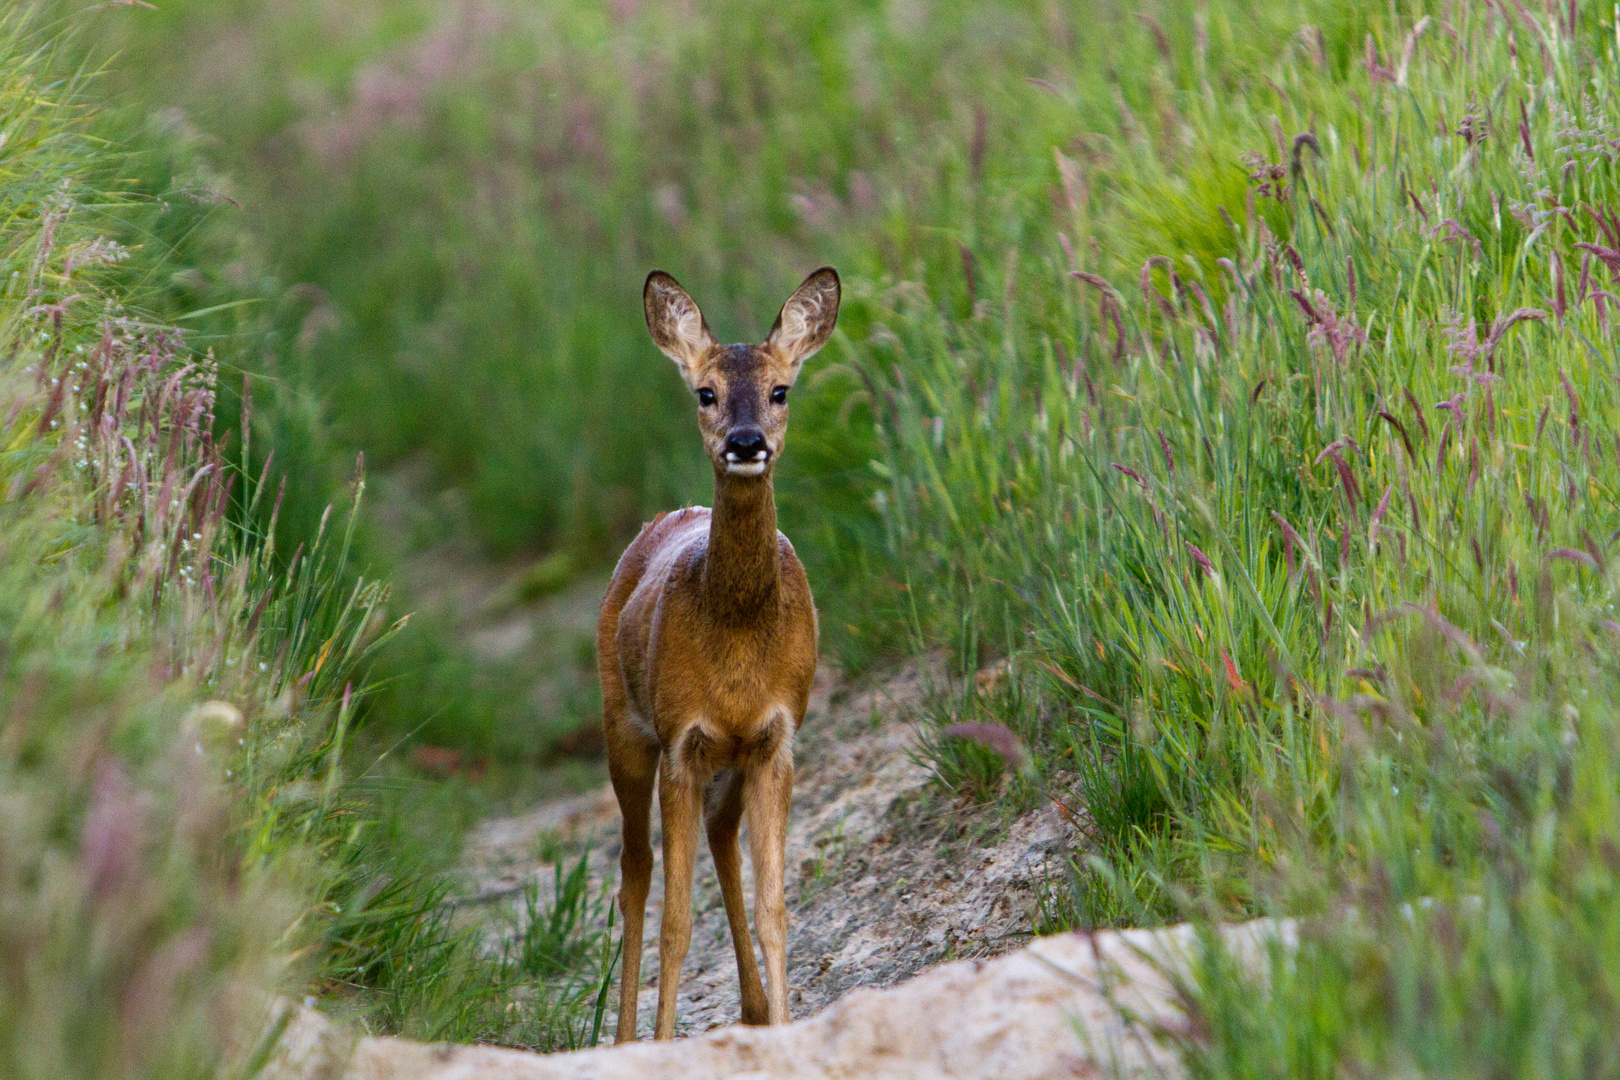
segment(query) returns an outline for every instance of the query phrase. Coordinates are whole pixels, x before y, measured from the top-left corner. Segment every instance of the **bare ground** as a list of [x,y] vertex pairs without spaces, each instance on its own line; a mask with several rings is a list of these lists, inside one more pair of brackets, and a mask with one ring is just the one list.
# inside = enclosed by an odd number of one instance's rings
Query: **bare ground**
[[[912,663],[887,677],[852,686],[827,670],[819,678],[796,752],[798,770],[787,851],[790,1010],[795,1019],[818,1012],[855,987],[889,987],[940,961],[994,957],[1025,942],[1039,890],[1077,837],[1055,807],[1043,807],[1009,820],[994,809],[954,806],[917,758],[919,709],[947,684],[943,663],[934,658]],[[584,795],[545,803],[526,814],[484,821],[468,839],[465,861],[468,895],[489,898],[510,894],[537,877],[543,891],[554,880],[554,862],[588,849],[593,892],[611,888],[617,876],[620,816],[610,788],[604,787]],[[737,1021],[740,1014],[735,958],[711,862],[706,853],[699,860],[692,947],[683,968],[676,1033],[687,1036]],[[662,892],[661,873],[655,872],[648,912],[639,1030],[650,1035],[658,972],[657,941]],[[613,1032],[617,1018],[610,1014],[603,1031]]]
[[263,1075],[276,1080],[640,1080],[708,1080],[719,1077],[753,1080],[1070,1080],[1107,1077],[1162,1080],[1189,1075],[1178,1049],[1200,1042],[1200,1027],[1185,1012],[1184,987],[1211,930],[1242,968],[1262,978],[1280,951],[1296,948],[1299,928],[1291,921],[1263,920],[1202,931],[1189,924],[1153,930],[1129,930],[1045,937],[1004,957],[942,964],[895,988],[854,990],[812,1018],[774,1027],[727,1026],[697,1037],[545,1055],[480,1046],[431,1045],[384,1037],[362,1037],[311,1010],[284,1002],[279,1009],[287,1030]]

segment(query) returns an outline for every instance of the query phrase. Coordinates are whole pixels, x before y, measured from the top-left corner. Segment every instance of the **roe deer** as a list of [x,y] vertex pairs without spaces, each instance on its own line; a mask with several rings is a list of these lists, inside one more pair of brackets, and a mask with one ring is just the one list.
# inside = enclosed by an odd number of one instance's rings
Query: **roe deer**
[[[698,402],[699,428],[715,474],[714,509],[695,507],[660,515],[642,529],[619,561],[601,607],[598,652],[610,777],[624,818],[620,897],[624,935],[617,1042],[635,1040],[645,907],[651,877],[650,808],[656,778],[660,802],[665,880],[655,1038],[673,1037],[680,971],[691,937],[691,892],[700,817],[706,827],[738,961],[742,1018],[748,1024],[787,1022],[784,850],[793,776],[792,740],[804,718],[819,653],[816,615],[806,575],[787,538],[778,532],[771,474],[783,447],[788,416],[787,397],[803,362],[826,342],[837,318],[841,287],[836,271],[826,267],[811,274],[788,299],[763,345],[718,345],[698,307],[671,276],[655,270],[643,287],[645,319],[656,346],[674,362]],[[742,888],[738,823],[746,810],[755,882],[755,921],[769,988],[764,990],[749,935]]]

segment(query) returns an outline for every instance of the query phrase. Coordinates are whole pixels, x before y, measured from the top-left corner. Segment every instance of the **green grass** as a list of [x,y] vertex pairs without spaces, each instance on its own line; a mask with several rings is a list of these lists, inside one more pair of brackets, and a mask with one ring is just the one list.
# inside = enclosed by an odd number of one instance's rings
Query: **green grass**
[[[425,1038],[495,1038],[541,1046],[578,1044],[594,1002],[537,965],[549,948],[575,955],[602,939],[595,925],[574,917],[530,949],[524,964],[485,951],[475,933],[453,925],[442,900],[449,883],[422,843],[402,843],[406,817],[379,787],[357,745],[376,654],[401,628],[386,615],[388,589],[352,564],[363,475],[336,512],[329,506],[292,552],[276,547],[282,487],[263,447],[245,437],[246,403],[220,399],[264,341],[247,305],[189,306],[185,257],[215,258],[230,235],[168,187],[150,191],[142,171],[184,159],[185,146],[162,128],[131,129],[118,115],[96,110],[73,42],[51,32],[32,9],[0,15],[0,366],[0,804],[1,1072],[14,1077],[254,1075],[279,1032],[272,995],[309,994],[379,1030],[405,1030]],[[296,393],[260,397],[260,421],[296,426]],[[587,899],[569,893],[557,910],[577,910]]]
[[[942,255],[937,287],[894,289],[864,367],[885,401],[885,514],[924,635],[1013,653],[1050,701],[1036,743],[1052,791],[1087,808],[1097,856],[1076,860],[1074,889],[1045,908],[1049,927],[1277,912],[1314,915],[1306,949],[1258,988],[1215,955],[1192,994],[1200,1011],[1186,1048],[1200,1075],[1589,1074],[1612,1070],[1615,746],[1613,557],[1619,475],[1612,301],[1604,297],[1616,188],[1613,15],[1462,16],[1416,40],[1405,73],[1378,78],[1361,61],[1366,34],[1392,67],[1422,11],[1393,9],[1344,26],[1300,4],[1296,23],[1323,26],[1321,62],[1305,50],[1221,75],[1246,95],[1204,93],[1194,73],[1165,63],[1165,111],[1104,143],[1085,204],[1069,215],[1044,204],[1001,219],[999,258],[980,257],[974,286]],[[962,302],[974,287],[997,299],[968,318]],[[1245,185],[1248,152],[1279,166]]]
[[[83,16],[101,41],[124,50],[107,82],[157,106],[177,105],[214,143],[209,157],[229,174],[277,282],[278,368],[318,394],[336,439],[365,449],[374,468],[426,460],[433,484],[461,492],[475,533],[491,552],[567,552],[577,567],[601,566],[652,512],[707,496],[708,481],[680,383],[647,343],[636,300],[648,265],[676,268],[726,338],[759,337],[808,266],[831,260],[869,278],[906,270],[921,252],[911,224],[945,222],[958,207],[934,200],[940,181],[970,169],[958,146],[1006,70],[1038,75],[1063,58],[1039,4],[1008,3],[923,16],[863,9],[778,11],[753,3],[718,4],[693,21],[658,3],[617,14],[571,3],[501,7],[467,37],[425,4],[381,10],[313,4],[262,9],[189,1],[156,13],[100,11]],[[844,312],[845,332],[796,396],[794,447],[779,478],[785,523],[809,553],[824,592],[843,590],[829,642],[855,660],[898,644],[896,589],[866,590],[865,579],[886,573],[880,525],[867,504],[876,439],[857,373],[836,361],[870,329],[859,293]],[[980,180],[1017,168],[1007,125],[1031,103],[1007,101],[1006,112],[989,117]],[[1063,37],[1076,42],[1077,15],[1053,14]],[[1060,106],[1034,96],[1036,109],[1053,117]],[[607,73],[641,70],[644,86]]]
[[[796,390],[793,443],[779,480],[784,525],[812,571],[830,652],[853,667],[910,646],[948,645],[964,673],[1010,657],[1011,685],[943,706],[928,747],[951,797],[1018,807],[1056,798],[1089,833],[1042,903],[1042,929],[1286,913],[1309,917],[1301,951],[1257,986],[1213,949],[1197,977],[1185,1055],[1199,1075],[1612,1073],[1616,844],[1616,382],[1617,32],[1612,11],[1283,0],[1176,7],[1032,3],[760,5],[495,5],[469,37],[427,5],[252,7],[184,0],[155,13],[113,8],[79,16],[123,50],[101,92],[187,112],[181,171],[154,164],[145,191],[227,184],[245,206],[241,225],[169,238],[197,272],[163,277],[174,312],[252,299],[209,316],[221,343],[256,334],[247,368],[268,390],[262,437],[316,480],[279,549],[308,538],[356,448],[383,469],[420,469],[462,500],[469,529],[489,553],[544,555],[543,589],[605,562],[640,518],[707,492],[685,395],[644,339],[634,295],[649,265],[663,265],[691,286],[723,337],[757,337],[806,268],[833,261],[848,283],[839,335]],[[569,1042],[584,1028],[537,1008],[526,1033],[499,1027],[465,975],[476,962],[427,903],[359,935],[342,963],[386,1028]],[[498,707],[498,682],[441,635],[397,638],[396,681],[370,700],[379,748],[431,721],[433,738],[487,751],[578,722]],[[556,1001],[583,1003],[601,957],[595,940],[567,946]],[[1033,754],[1022,772],[950,724],[1003,723]],[[335,632],[349,579],[309,633],[289,607],[279,630],[304,650]],[[301,770],[335,762],[335,682]],[[365,867],[376,851],[333,830],[321,841],[328,865]],[[591,923],[569,907],[525,934]],[[421,841],[444,866],[454,838]]]
[[[836,261],[852,281],[840,334],[796,392],[793,448],[778,479],[783,525],[804,551],[824,606],[827,649],[852,668],[911,645],[902,561],[884,550],[884,523],[872,508],[883,435],[872,410],[884,392],[860,360],[899,282],[924,283],[962,316],[992,302],[987,283],[1053,196],[1053,148],[1083,164],[1095,131],[1115,131],[1114,97],[1157,119],[1167,88],[1151,36],[1126,12],[1022,1],[946,7],[845,5],[784,13],[751,0],[709,6],[697,19],[661,3],[605,10],[570,2],[492,7],[470,24],[425,4],[247,6],[187,0],[157,10],[90,8],[68,18],[115,60],[100,85],[109,99],[151,109],[188,140],[184,191],[228,194],[245,205],[249,255],[192,258],[183,279],[199,307],[221,292],[259,301],[254,313],[272,324],[253,375],[289,399],[267,437],[306,483],[290,499],[288,539],[307,536],[357,448],[378,468],[408,467],[459,497],[472,533],[490,554],[543,556],[580,571],[607,564],[647,516],[709,493],[685,393],[645,339],[636,298],[648,265],[677,269],[725,338],[760,337],[786,294],[810,266]],[[470,750],[533,757],[591,714],[540,715],[495,687],[439,620],[420,618],[382,691],[391,730]],[[1270,8],[1217,17],[1213,53],[1177,61],[1218,71],[1286,41],[1295,28]],[[1185,224],[1156,205],[1132,215],[1162,232]],[[988,290],[962,290],[964,256]],[[246,291],[226,270],[253,267]],[[1090,33],[1098,18],[1120,33]]]

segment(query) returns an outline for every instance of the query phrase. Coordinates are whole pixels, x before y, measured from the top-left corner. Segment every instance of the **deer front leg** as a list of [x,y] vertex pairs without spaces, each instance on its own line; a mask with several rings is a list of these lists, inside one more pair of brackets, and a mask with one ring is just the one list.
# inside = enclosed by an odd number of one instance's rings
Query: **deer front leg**
[[723,772],[707,796],[706,819],[709,844],[714,860],[738,964],[742,1023],[760,1026],[768,1022],[767,1004],[747,920],[741,874],[741,853],[738,841],[739,827],[744,808],[743,797],[744,775],[739,768]]
[[695,855],[702,818],[704,780],[692,775],[690,767],[667,752],[661,763],[659,783],[665,882],[660,949],[659,996],[654,1039],[664,1040],[673,1038],[681,968],[689,947],[692,923],[691,900]]
[[658,759],[656,746],[649,748],[632,739],[617,739],[612,746],[609,765],[610,777],[621,809],[622,827],[621,880],[619,902],[623,917],[621,984],[616,1043],[622,1043],[636,1039],[644,918],[653,864],[649,825],[652,798]]
[[786,971],[786,915],[784,893],[785,843],[794,771],[791,757],[783,752],[751,768],[745,783],[745,800],[756,895],[754,910],[756,932],[764,955],[767,989],[767,1023],[774,1025],[788,1022]]

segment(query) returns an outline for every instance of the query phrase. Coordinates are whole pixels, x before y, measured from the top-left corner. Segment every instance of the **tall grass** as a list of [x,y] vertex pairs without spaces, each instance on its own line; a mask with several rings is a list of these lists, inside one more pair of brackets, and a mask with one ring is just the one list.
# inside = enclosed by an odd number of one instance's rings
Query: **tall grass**
[[[997,248],[939,260],[927,289],[896,283],[860,363],[882,402],[884,513],[923,631],[975,651],[1011,652],[1042,700],[1014,718],[1040,746],[1053,795],[1088,810],[1096,855],[1076,860],[1074,892],[1049,913],[1053,925],[1090,925],[1194,913],[1221,919],[1264,911],[1315,914],[1303,949],[1256,987],[1212,948],[1183,1041],[1200,1075],[1330,1075],[1388,1073],[1587,1075],[1613,1069],[1615,700],[1614,544],[1620,467],[1614,353],[1616,44],[1612,11],[1389,8],[1346,21],[1319,7],[1282,5],[1301,29],[1283,56],[1215,66],[1230,13],[1212,4],[1188,37],[1163,31],[1159,114],[1113,112],[1118,129],[1055,161],[1051,202],[1006,215]],[[1075,123],[1099,128],[1082,100]]]
[[[1154,38],[1128,10],[1013,0],[971,5],[823,5],[790,11],[742,0],[691,10],[678,5],[328,4],[249,6],[187,0],[159,9],[95,9],[81,16],[117,59],[103,84],[109,95],[143,102],[189,132],[217,177],[204,187],[237,197],[269,273],[263,294],[276,328],[267,373],[313,394],[335,446],[365,449],[375,469],[402,466],[448,492],[489,554],[561,552],[572,567],[601,566],[651,513],[708,496],[685,394],[644,339],[635,292],[650,264],[673,268],[702,298],[722,337],[758,337],[807,267],[836,261],[853,281],[840,335],[795,394],[794,446],[778,479],[784,527],[804,550],[825,608],[827,648],[849,667],[906,647],[909,598],[871,500],[878,488],[880,387],[848,361],[881,325],[893,285],[913,280],[961,318],[997,302],[992,284],[1010,243],[1028,253],[1053,198],[1072,201],[1102,131],[1146,161],[1174,135],[1156,134],[1172,90]],[[385,697],[396,730],[503,756],[539,754],[559,731],[594,716],[539,716],[487,683],[499,679],[419,620]],[[1246,78],[1247,65],[1289,43],[1298,27],[1283,7],[1215,11],[1213,45],[1196,46],[1190,12],[1165,16],[1177,77]],[[1139,204],[1124,243],[1142,246],[1186,223],[1168,208]],[[305,425],[282,431],[276,444],[309,475],[322,470]],[[306,537],[324,500],[304,498],[295,512]],[[214,282],[225,263],[199,263],[199,282]],[[1054,192],[1054,146],[1070,184]]]
[[[202,1],[93,16],[98,34],[124,50],[110,80],[155,104],[184,106],[188,121],[217,141],[211,158],[229,171],[287,297],[278,363],[319,392],[338,438],[366,449],[374,467],[426,459],[435,484],[461,491],[476,535],[494,552],[567,550],[582,567],[604,562],[652,512],[706,497],[708,484],[679,382],[646,345],[635,297],[649,264],[678,269],[725,338],[759,337],[807,266],[835,260],[865,278],[909,273],[919,254],[941,245],[914,230],[953,237],[957,174],[977,182],[1025,172],[1015,148],[1030,104],[1005,93],[1008,72],[1037,76],[1102,53],[1074,12],[1043,4],[777,10],[749,0],[689,12],[670,5],[393,6],[388,12],[313,4],[251,10]],[[867,503],[876,444],[855,373],[837,365],[837,344],[796,396],[794,449],[779,480],[785,523],[816,560],[824,593],[848,584],[830,640],[853,659],[896,644],[892,587],[873,595],[863,581],[882,572],[881,527]],[[868,332],[858,295],[845,313],[846,335]],[[1033,95],[1034,109],[1049,118],[1059,106]]]
[[118,197],[77,183],[96,153],[74,100],[74,83],[53,80],[63,58],[32,35],[25,14],[11,11],[0,22],[5,77],[0,86],[0,247],[4,260],[0,334],[6,342],[0,464],[1,625],[0,682],[7,718],[0,764],[6,821],[0,853],[6,968],[0,1011],[0,1057],[16,1076],[204,1075],[230,1054],[229,1032],[252,1035],[253,1003],[232,990],[241,979],[276,980],[275,927],[287,924],[297,895],[233,864],[225,764],[243,718],[236,705],[198,703],[250,693],[252,675],[228,641],[245,587],[242,575],[213,561],[228,497],[210,427],[213,366],[182,360],[177,334],[120,308],[107,285],[125,272],[130,253],[89,230],[83,206],[104,209]]
[[[92,108],[72,43],[46,32],[30,8],[0,14],[0,472],[0,942],[0,1072],[17,1077],[254,1075],[279,1034],[274,996],[316,991],[376,1026],[435,1036],[567,1042],[590,1003],[565,996],[449,924],[442,883],[373,838],[389,821],[360,783],[349,751],[372,657],[399,627],[386,616],[387,589],[348,568],[357,516],[333,512],[295,552],[277,552],[273,537],[286,483],[251,439],[246,398],[235,426],[218,416],[222,387],[255,339],[240,333],[197,344],[187,329],[225,313],[186,307],[170,287],[185,268],[162,239],[170,209],[128,176],[153,158],[179,153],[160,130],[135,137]],[[578,950],[596,939],[574,923],[575,935],[555,947]]]

